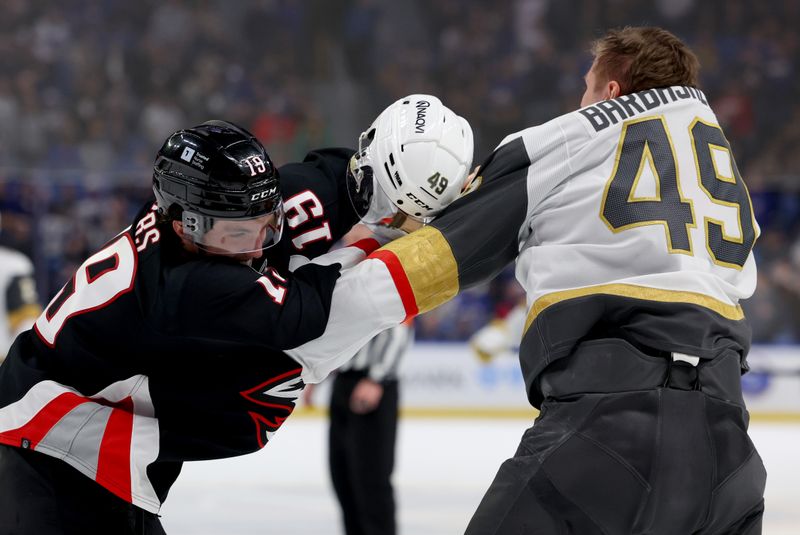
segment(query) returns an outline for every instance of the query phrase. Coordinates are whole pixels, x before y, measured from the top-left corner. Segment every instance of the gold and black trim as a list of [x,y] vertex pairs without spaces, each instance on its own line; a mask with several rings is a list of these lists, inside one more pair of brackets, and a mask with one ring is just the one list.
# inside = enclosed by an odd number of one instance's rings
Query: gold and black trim
[[[718,125],[696,118],[689,126],[689,135],[692,143],[699,187],[704,191],[712,203],[721,206],[735,208],[737,213],[738,237],[729,235],[725,231],[725,224],[722,220],[708,216],[704,217],[706,248],[712,261],[717,265],[741,271],[758,237],[750,195],[740,175],[727,140]],[[726,153],[732,176],[720,173],[714,151]]]
[[[651,356],[663,356],[675,352],[696,356],[704,360],[733,352],[739,355],[742,369],[746,369],[745,357],[750,347],[750,329],[741,308],[696,292],[674,291],[624,284],[611,284],[552,293],[537,299],[528,315],[526,327],[520,346],[520,360],[529,400],[537,408],[543,400],[540,377],[556,361],[572,356],[580,344],[592,340],[612,338],[621,339]],[[557,364],[555,369],[563,369],[562,364]],[[603,370],[605,374],[614,370]]]
[[529,328],[539,314],[552,305],[571,299],[599,294],[612,295],[665,303],[682,303],[700,306],[708,309],[730,320],[737,321],[744,319],[744,314],[740,305],[734,305],[726,303],[701,293],[684,291],[670,290],[627,284],[608,284],[602,285],[585,287],[546,294],[535,301],[526,318],[524,333]]
[[[692,199],[683,196],[673,141],[663,115],[626,121],[622,126],[613,169],[604,189],[599,216],[606,226],[615,234],[630,229],[650,225],[663,224],[668,253],[693,255],[690,231],[697,226]],[[655,181],[655,197],[635,197],[643,171],[649,166]]]
[[428,226],[383,246],[380,251],[390,251],[399,261],[412,290],[418,313],[426,312],[452,299],[459,292],[458,266],[449,244],[438,229]]
[[519,232],[525,222],[528,205],[527,181],[531,163],[522,136],[510,141],[496,150],[481,166],[481,183],[479,188],[453,202],[442,214],[431,223],[431,227],[438,228],[450,247],[458,266],[459,288],[468,288],[489,280],[516,259],[519,249]]

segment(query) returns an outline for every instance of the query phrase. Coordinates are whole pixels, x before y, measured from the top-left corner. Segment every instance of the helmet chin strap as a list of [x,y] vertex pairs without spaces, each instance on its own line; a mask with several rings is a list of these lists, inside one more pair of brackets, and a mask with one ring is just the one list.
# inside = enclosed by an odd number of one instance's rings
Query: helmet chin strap
[[423,227],[425,224],[418,220],[412,218],[402,211],[398,210],[391,219],[384,224],[389,227],[398,229],[406,233],[410,233]]

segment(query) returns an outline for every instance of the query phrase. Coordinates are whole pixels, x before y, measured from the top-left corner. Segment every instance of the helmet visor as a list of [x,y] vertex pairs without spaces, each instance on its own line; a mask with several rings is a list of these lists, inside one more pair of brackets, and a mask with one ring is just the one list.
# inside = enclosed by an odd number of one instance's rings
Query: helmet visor
[[201,215],[184,211],[182,218],[184,233],[190,237],[196,245],[208,253],[234,257],[240,259],[259,258],[265,250],[278,243],[282,236],[284,217],[283,203],[279,203],[272,211],[258,216],[247,218],[224,218]]

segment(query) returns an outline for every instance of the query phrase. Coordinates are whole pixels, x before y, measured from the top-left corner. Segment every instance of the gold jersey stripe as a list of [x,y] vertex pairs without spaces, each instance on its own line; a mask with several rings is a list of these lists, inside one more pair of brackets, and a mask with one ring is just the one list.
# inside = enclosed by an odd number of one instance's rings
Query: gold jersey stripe
[[568,290],[547,294],[537,299],[527,316],[524,331],[525,333],[541,312],[550,306],[567,300],[592,295],[603,294],[634,298],[651,301],[671,303],[683,303],[701,306],[711,310],[730,320],[741,320],[745,317],[741,306],[728,304],[701,293],[683,291],[667,290],[649,287],[626,284],[608,284]]
[[428,311],[452,299],[459,292],[458,266],[449,243],[438,229],[428,226],[386,245],[381,249],[391,251],[400,262],[412,288],[419,313]]
[[38,304],[26,304],[8,313],[8,321],[11,332],[16,332],[20,325],[27,320],[34,320],[38,317],[42,310]]

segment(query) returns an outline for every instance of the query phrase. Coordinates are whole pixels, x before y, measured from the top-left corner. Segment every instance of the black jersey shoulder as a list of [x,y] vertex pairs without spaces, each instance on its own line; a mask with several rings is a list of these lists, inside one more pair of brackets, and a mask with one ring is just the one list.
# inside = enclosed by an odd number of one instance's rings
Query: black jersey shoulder
[[[130,230],[138,247],[138,265],[134,293],[147,330],[161,340],[168,337],[172,344],[184,339],[187,344],[200,343],[208,347],[235,344],[283,349],[299,345],[322,334],[327,321],[332,291],[339,274],[339,266],[315,266],[289,274],[269,270],[262,273],[236,260],[185,251],[169,222],[159,222],[151,226],[153,210],[145,208],[137,215]],[[152,230],[158,231],[158,237],[144,238]]]
[[269,264],[282,272],[288,264],[288,256],[301,255],[311,259],[325,253],[359,220],[346,193],[346,171],[348,163],[355,151],[347,148],[325,148],[309,152],[302,162],[292,163],[280,167],[279,171],[286,215],[286,222],[282,244],[268,251]]
[[318,149],[308,152],[301,162],[294,162],[278,167],[284,201],[307,189],[313,189],[326,204],[337,202],[343,192],[346,197],[346,189],[342,189],[345,183],[345,174],[349,160],[355,152],[353,149],[336,147]]

